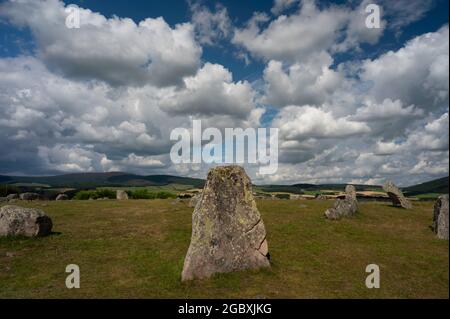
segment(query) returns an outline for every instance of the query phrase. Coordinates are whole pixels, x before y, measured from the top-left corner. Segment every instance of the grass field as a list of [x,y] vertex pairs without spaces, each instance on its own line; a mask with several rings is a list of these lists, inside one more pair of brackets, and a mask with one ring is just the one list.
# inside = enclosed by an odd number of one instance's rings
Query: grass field
[[[368,202],[360,203],[360,212],[357,217],[338,221],[328,221],[323,218],[323,211],[332,205],[333,201],[273,201],[267,200],[257,201],[266,226],[272,263],[272,269],[218,275],[211,279],[184,283],[179,282],[184,258],[190,241],[192,209],[183,203],[176,203],[172,200],[137,200],[121,201],[95,201],[37,202],[24,205],[42,208],[53,218],[55,234],[45,238],[27,239],[0,238],[0,298],[262,298],[448,298],[449,280],[448,241],[437,240],[430,229],[433,202],[416,202],[414,210],[406,211],[384,203]],[[379,264],[381,271],[381,289],[367,289],[365,285],[365,266],[372,263]],[[69,289],[65,288],[65,267],[69,264],[78,264],[81,271],[81,289]]]

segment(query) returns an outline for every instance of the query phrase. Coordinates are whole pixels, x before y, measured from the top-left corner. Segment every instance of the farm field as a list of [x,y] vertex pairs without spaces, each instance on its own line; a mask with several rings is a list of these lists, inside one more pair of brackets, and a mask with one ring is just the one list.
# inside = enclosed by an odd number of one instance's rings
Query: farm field
[[[210,279],[181,283],[180,277],[184,259],[190,241],[192,209],[184,202],[158,199],[154,200],[52,201],[40,201],[19,204],[43,209],[53,220],[53,235],[42,238],[0,238],[0,298],[448,298],[449,272],[449,241],[437,240],[430,228],[433,202],[415,202],[412,210],[406,211],[382,202],[361,202],[358,216],[338,221],[325,220],[322,213],[334,203],[326,200],[258,200],[257,205],[265,223],[272,265],[271,269],[221,274]],[[365,285],[366,266],[373,263],[379,265],[381,272],[381,289],[367,289]],[[67,289],[65,285],[67,264],[79,264],[81,275],[81,289]]]

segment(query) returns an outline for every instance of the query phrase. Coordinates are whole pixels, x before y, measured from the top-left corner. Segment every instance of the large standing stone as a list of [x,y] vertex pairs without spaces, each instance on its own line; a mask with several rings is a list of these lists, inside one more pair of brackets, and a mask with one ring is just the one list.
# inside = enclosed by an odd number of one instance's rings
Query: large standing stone
[[29,237],[40,236],[45,236],[51,233],[52,226],[52,221],[42,210],[31,208],[26,208],[10,205],[0,207],[0,236],[25,236]]
[[196,206],[192,218],[192,231],[191,242],[184,263],[182,274],[183,281],[199,278],[207,278],[216,273],[230,272],[253,268],[270,267],[265,227],[253,197],[251,181],[242,167],[233,165],[229,166],[220,166],[209,171],[206,183],[199,202]]
[[333,208],[327,209],[325,213],[325,217],[329,219],[336,220],[345,217],[353,216],[358,211],[358,205],[356,195],[356,191],[353,185],[347,185],[345,191],[345,199],[337,199],[334,204]]
[[404,197],[404,196],[400,189],[393,184],[392,182],[388,181],[383,186],[383,190],[387,193],[391,200],[394,206],[400,206],[406,209],[411,209],[412,205],[410,201]]
[[117,190],[116,193],[116,199],[119,200],[128,200],[128,194],[123,190]]
[[449,195],[443,195],[439,197],[435,203],[434,208],[433,222],[432,229],[436,233],[438,238],[442,239],[449,240]]
[[40,199],[40,195],[36,193],[26,192],[28,193],[24,193],[20,194],[20,198],[21,200],[25,200],[29,201],[36,200]]

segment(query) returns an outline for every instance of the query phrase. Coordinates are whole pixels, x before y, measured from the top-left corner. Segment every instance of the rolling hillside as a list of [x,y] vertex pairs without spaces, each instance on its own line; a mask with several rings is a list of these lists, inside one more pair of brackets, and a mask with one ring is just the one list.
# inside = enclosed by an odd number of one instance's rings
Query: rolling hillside
[[118,172],[114,172],[110,173],[87,173],[67,174],[55,176],[32,177],[12,176],[6,176],[0,175],[0,183],[15,184],[32,184],[47,185],[47,187],[91,188],[113,186],[162,186],[171,184],[190,185],[194,187],[203,187],[204,181],[199,179],[166,175],[156,175],[144,176]]
[[448,193],[449,191],[449,176],[423,183],[405,188],[403,189],[405,193],[409,196],[412,196],[420,194],[435,193],[441,194]]
[[[72,188],[81,189],[101,187],[136,187],[157,186],[180,185],[195,188],[202,188],[204,184],[204,180],[195,178],[166,175],[150,175],[146,176],[126,173],[122,172],[112,172],[108,173],[85,173],[67,174],[55,176],[30,177],[22,176],[12,176],[0,175],[0,184],[5,184],[30,187],[57,188]],[[341,191],[345,189],[346,184],[322,184],[318,185],[299,183],[292,185],[261,185],[255,186],[255,191],[270,192],[283,192],[300,194],[322,190]],[[413,196],[421,194],[439,194],[448,193],[448,189],[449,177],[446,177],[404,188],[403,190],[407,196]],[[373,185],[354,185],[358,191],[381,191],[381,186]]]

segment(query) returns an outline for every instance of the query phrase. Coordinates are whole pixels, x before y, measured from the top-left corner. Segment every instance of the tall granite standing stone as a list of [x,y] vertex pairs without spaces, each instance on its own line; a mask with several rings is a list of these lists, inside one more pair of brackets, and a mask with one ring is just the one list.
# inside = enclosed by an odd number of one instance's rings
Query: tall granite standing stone
[[116,199],[119,200],[128,200],[128,194],[123,190],[117,190],[116,193]]
[[410,201],[404,197],[404,196],[400,189],[391,182],[389,181],[383,185],[383,190],[387,193],[391,200],[394,206],[397,206],[402,207],[406,209],[411,209],[412,205]]
[[0,207],[0,236],[25,236],[30,237],[41,236],[45,236],[50,234],[52,227],[52,221],[42,210],[31,208],[27,208],[10,205]]
[[447,194],[439,197],[435,203],[434,208],[433,222],[432,229],[436,234],[438,238],[442,239],[449,240],[449,195]]
[[345,199],[337,199],[334,204],[333,208],[327,209],[325,212],[325,217],[332,220],[337,220],[343,217],[347,217],[352,216],[357,213],[358,207],[357,199],[356,195],[356,191],[353,185],[347,185],[345,191]]
[[191,242],[184,263],[182,274],[183,281],[210,277],[215,274],[270,266],[265,227],[253,197],[251,181],[241,166],[232,165],[216,167],[210,170],[199,202],[195,207],[192,218],[192,231]]

